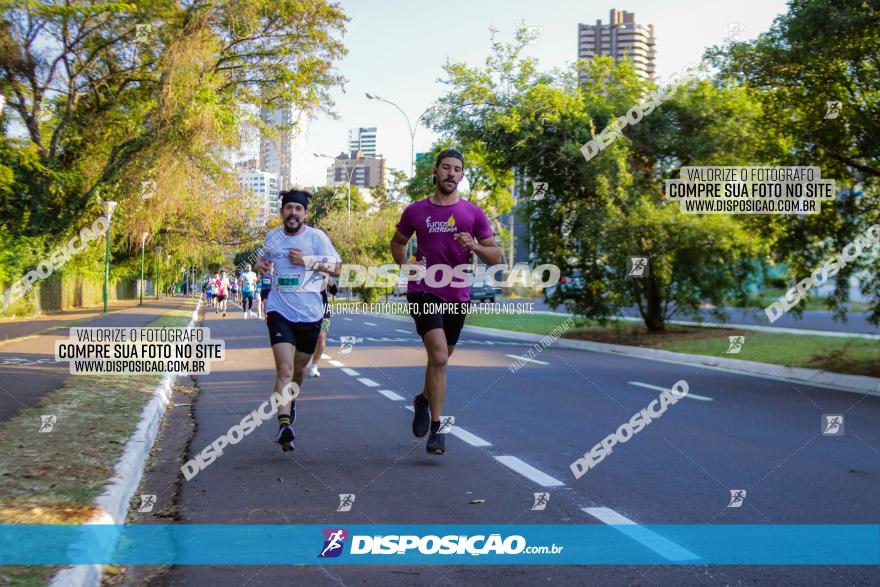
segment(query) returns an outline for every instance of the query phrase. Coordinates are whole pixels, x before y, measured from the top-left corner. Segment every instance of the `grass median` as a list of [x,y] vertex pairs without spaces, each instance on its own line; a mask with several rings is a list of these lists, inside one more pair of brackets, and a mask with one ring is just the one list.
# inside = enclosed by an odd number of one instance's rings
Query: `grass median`
[[[628,321],[612,321],[604,325],[590,319],[576,318],[574,327],[563,334],[564,338],[660,349],[676,352],[737,359],[796,367],[818,369],[832,372],[880,377],[880,340],[773,333],[706,327],[692,327],[669,325],[664,333],[648,333],[642,324]],[[527,314],[510,315],[472,314],[467,321],[469,325],[546,335],[569,318],[563,315]],[[745,336],[745,340],[739,354],[728,354],[729,335]]]
[[[78,524],[87,521],[95,514],[94,503],[113,474],[113,469],[140,420],[141,413],[163,376],[74,375],[67,378],[61,388],[45,396],[39,404],[0,424],[0,524]],[[0,566],[0,584],[44,585],[59,568],[49,566]],[[194,305],[187,303],[184,308],[168,311],[146,326],[152,327],[184,327],[189,323]],[[39,432],[43,415],[54,415],[56,419],[51,432]]]

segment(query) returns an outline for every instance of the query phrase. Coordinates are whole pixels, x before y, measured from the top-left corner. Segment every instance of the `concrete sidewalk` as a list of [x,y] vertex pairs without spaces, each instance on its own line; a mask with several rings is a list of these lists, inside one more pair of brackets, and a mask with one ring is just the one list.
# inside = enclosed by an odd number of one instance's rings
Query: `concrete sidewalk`
[[[30,316],[11,316],[0,315],[0,346],[15,339],[42,333],[55,328],[72,326],[74,322],[86,321],[103,316],[103,305],[91,307],[79,308]],[[138,307],[138,300],[122,300],[112,301],[108,306],[108,314]],[[157,301],[154,297],[144,298],[144,304],[162,303],[175,298],[160,297]],[[184,299],[180,295],[178,299]]]
[[98,310],[80,310],[42,316],[21,318],[0,323],[0,422],[15,416],[22,409],[36,405],[47,394],[59,388],[70,375],[68,362],[55,363],[54,342],[69,335],[71,325],[95,327],[143,327],[169,311],[176,309],[186,309],[192,312],[198,297],[180,297],[144,300],[144,305],[117,306],[115,311],[104,314]]

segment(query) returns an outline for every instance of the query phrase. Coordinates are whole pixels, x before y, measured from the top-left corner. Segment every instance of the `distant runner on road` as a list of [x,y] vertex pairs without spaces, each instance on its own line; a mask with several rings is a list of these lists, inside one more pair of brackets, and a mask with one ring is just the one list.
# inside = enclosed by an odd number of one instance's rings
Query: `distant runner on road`
[[319,377],[320,373],[318,367],[321,357],[326,347],[326,340],[329,333],[331,322],[331,314],[329,304],[328,295],[335,296],[338,291],[338,287],[333,279],[328,276],[325,281],[325,286],[321,291],[322,303],[324,307],[324,316],[321,325],[321,329],[314,354],[308,367],[308,377]]
[[272,281],[271,273],[260,274],[257,287],[259,294],[257,301],[258,318],[263,319],[264,317],[264,311],[267,299],[270,293],[271,293]]
[[[459,197],[458,184],[463,178],[464,156],[456,149],[448,149],[438,154],[433,171],[434,194],[429,198],[410,204],[403,212],[391,243],[391,250],[395,261],[404,269],[414,270],[415,266],[423,265],[429,273],[434,266],[445,265],[451,268],[470,263],[472,252],[489,266],[501,263],[502,254],[495,242],[488,218],[480,207]],[[445,434],[439,434],[445,396],[447,366],[465,322],[469,300],[469,287],[431,287],[422,279],[408,281],[407,297],[418,334],[422,337],[427,354],[424,390],[413,399],[414,413],[412,429],[414,435],[420,439],[430,432],[426,447],[427,453],[445,455]],[[417,237],[417,262],[406,259],[406,245],[414,232]],[[453,278],[453,284],[463,280]]]
[[224,271],[220,272],[219,278],[215,280],[216,292],[216,298],[217,302],[216,311],[218,314],[222,310],[224,318],[226,316],[227,304],[227,298],[229,294],[230,286],[229,280],[224,269]]
[[215,310],[216,314],[218,306],[219,278],[219,273],[215,272],[211,280],[210,286],[211,292],[211,296],[212,306]]
[[[311,194],[300,190],[281,191],[281,209],[282,227],[267,233],[262,257],[256,264],[257,270],[272,279],[272,292],[266,303],[267,324],[276,368],[275,394],[282,395],[282,390],[292,381],[297,385],[296,396],[301,390],[306,368],[315,349],[324,315],[321,290],[326,275],[337,277],[341,269],[341,259],[326,233],[304,223]],[[277,441],[285,452],[294,449],[295,434],[292,425],[296,418],[295,400],[278,408],[279,429]]]
[[253,272],[250,264],[245,264],[245,270],[241,276],[242,308],[245,320],[253,315],[254,298],[257,286],[258,279],[256,273]]

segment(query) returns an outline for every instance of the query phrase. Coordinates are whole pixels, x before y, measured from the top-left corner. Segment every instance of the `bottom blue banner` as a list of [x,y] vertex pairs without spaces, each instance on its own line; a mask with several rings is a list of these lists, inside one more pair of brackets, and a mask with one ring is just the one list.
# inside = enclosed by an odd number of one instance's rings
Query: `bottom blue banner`
[[177,524],[167,525],[0,525],[0,564],[231,564],[406,564],[524,564],[635,565],[652,564],[768,565],[880,565],[880,525],[401,525],[243,525]]

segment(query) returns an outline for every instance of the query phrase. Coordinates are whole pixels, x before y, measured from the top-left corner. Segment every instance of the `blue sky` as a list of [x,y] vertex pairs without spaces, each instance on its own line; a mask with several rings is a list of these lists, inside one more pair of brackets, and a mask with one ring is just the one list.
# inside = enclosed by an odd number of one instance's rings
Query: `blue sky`
[[[690,62],[698,62],[705,48],[722,42],[730,23],[744,24],[744,38],[750,39],[767,30],[777,15],[786,12],[785,0],[741,0],[737,2],[710,0],[678,0],[670,2],[631,0],[624,4],[609,4],[592,1],[479,0],[438,2],[393,0],[389,1],[345,0],[340,3],[351,20],[344,41],[350,53],[338,63],[338,71],[348,80],[343,90],[333,91],[338,121],[322,115],[310,123],[296,162],[296,178],[306,185],[323,185],[328,161],[312,157],[313,152],[335,155],[346,148],[347,128],[361,126],[378,126],[377,149],[387,160],[387,166],[409,171],[410,137],[404,118],[392,105],[366,99],[365,91],[396,102],[414,121],[444,90],[438,82],[446,59],[480,65],[489,53],[490,26],[496,27],[500,40],[510,40],[517,24],[542,27],[543,34],[539,42],[526,48],[526,54],[539,59],[542,70],[573,63],[576,58],[578,23],[594,24],[598,18],[607,23],[610,8],[635,12],[637,23],[655,25],[658,76],[663,80]],[[415,138],[416,153],[428,148],[437,137],[420,125]]]

